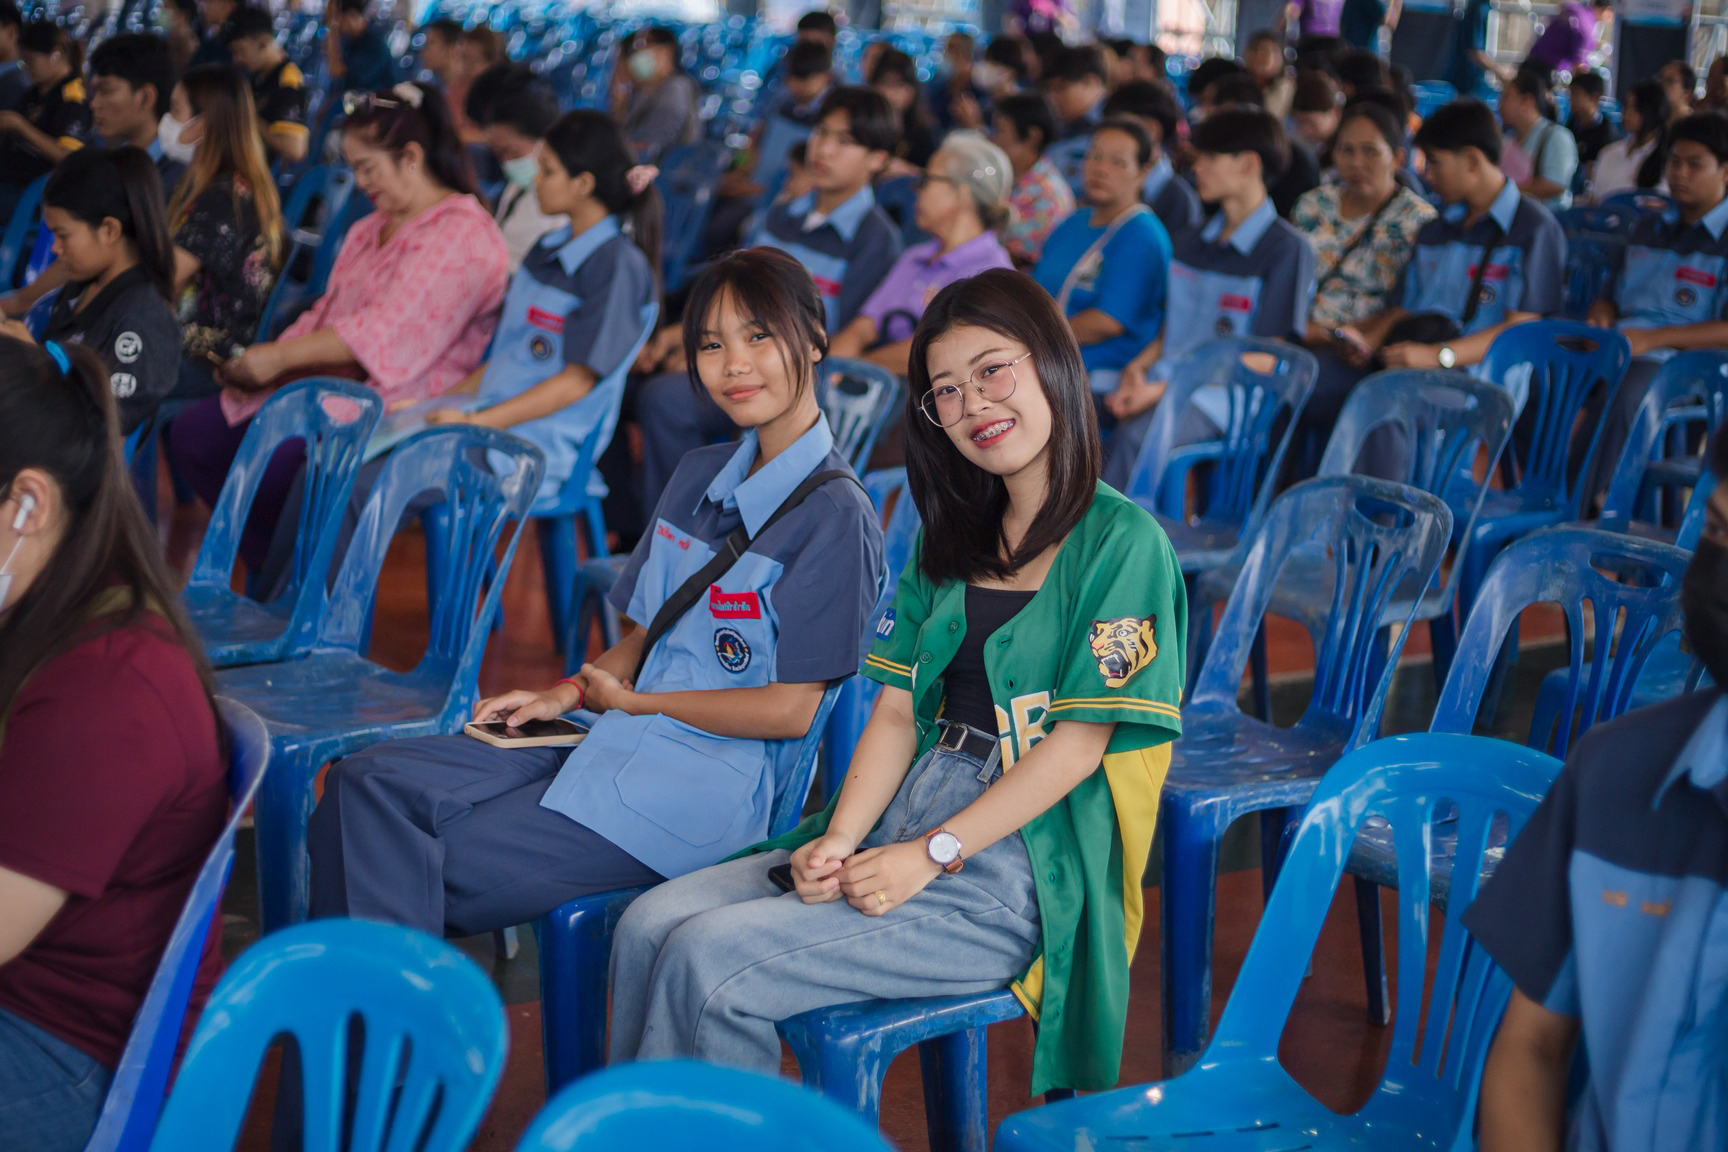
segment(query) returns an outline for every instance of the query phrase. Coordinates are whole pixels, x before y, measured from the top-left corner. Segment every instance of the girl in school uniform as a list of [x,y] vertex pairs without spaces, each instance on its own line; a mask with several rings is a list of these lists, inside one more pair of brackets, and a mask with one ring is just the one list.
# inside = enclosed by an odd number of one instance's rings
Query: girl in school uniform
[[[781,1063],[775,1022],[811,1009],[865,999],[977,993],[1010,985],[1039,1021],[1031,1090],[1104,1088],[1116,1083],[1127,1007],[1128,967],[1142,920],[1141,885],[1170,744],[1179,734],[1187,604],[1172,546],[1149,515],[1098,480],[1100,444],[1080,351],[1054,300],[1024,274],[992,269],[943,289],[924,314],[911,346],[907,449],[910,490],[924,522],[916,563],[908,565],[863,671],[885,687],[833,806],[751,855],[669,882],[635,901],[620,923],[612,956],[611,1059],[694,1058],[774,1073]],[[783,893],[767,872],[789,862],[794,890]]]
[[[471,934],[529,921],[577,895],[650,883],[713,863],[765,836],[776,786],[790,771],[828,685],[856,672],[882,577],[882,539],[873,508],[837,451],[814,394],[815,371],[826,345],[822,302],[806,271],[785,254],[760,248],[726,256],[697,281],[686,309],[685,348],[693,379],[743,430],[741,442],[693,450],[676,472],[610,598],[620,613],[660,634],[651,646],[640,627],[573,677],[543,691],[514,691],[480,702],[475,717],[517,725],[584,708],[600,715],[577,748],[497,748],[462,735],[383,743],[335,765],[311,821],[312,913],[393,921],[433,933]],[[662,607],[689,583],[700,593],[668,626],[656,626]],[[734,562],[709,577],[708,564],[742,531],[750,542]]]
[[175,388],[183,339],[172,308],[173,259],[160,181],[155,165],[142,149],[127,146],[113,149],[90,148],[70,155],[52,173],[44,191],[44,221],[54,238],[54,253],[73,279],[59,291],[42,334],[45,340],[84,344],[102,355],[119,412],[123,436],[152,418],[161,401]]
[[542,212],[568,220],[535,243],[510,281],[489,359],[464,382],[464,390],[478,390],[478,410],[442,409],[429,414],[428,423],[468,423],[509,430],[541,447],[547,459],[540,500],[555,500],[574,467],[584,441],[594,437],[593,460],[603,452],[615,428],[626,370],[650,331],[657,311],[660,205],[652,168],[636,165],[618,128],[602,113],[578,110],[562,117],[547,132],[537,152],[535,194]]

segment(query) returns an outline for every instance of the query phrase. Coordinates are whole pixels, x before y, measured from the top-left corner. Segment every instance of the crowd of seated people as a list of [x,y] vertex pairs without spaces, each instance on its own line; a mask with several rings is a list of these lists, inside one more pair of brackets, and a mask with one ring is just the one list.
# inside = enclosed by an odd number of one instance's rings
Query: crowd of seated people
[[[620,924],[612,989],[612,1059],[688,1056],[771,1071],[780,1067],[775,1021],[836,1002],[1001,989],[1042,958],[1042,994],[1074,1008],[1038,1030],[1040,1083],[1103,1089],[1118,1073],[1127,1006],[1087,990],[1126,984],[1142,861],[1095,849],[1148,846],[1188,678],[1185,582],[1168,539],[1129,491],[1150,426],[1187,356],[1215,337],[1256,337],[1308,348],[1320,366],[1292,470],[1304,475],[1355,386],[1381,368],[1473,369],[1507,330],[1568,309],[1568,209],[1633,189],[1662,198],[1615,246],[1598,299],[1570,302],[1578,319],[1626,334],[1634,364],[1603,423],[1599,492],[1657,368],[1676,352],[1728,346],[1728,62],[1698,79],[1678,60],[1611,107],[1602,78],[1556,40],[1499,76],[1495,101],[1461,97],[1418,117],[1408,74],[1345,44],[1313,3],[1244,42],[1244,59],[1208,58],[1181,73],[1152,45],[956,31],[933,61],[880,37],[848,54],[830,13],[807,13],[765,75],[749,121],[729,136],[702,122],[703,84],[672,27],[630,26],[585,108],[529,61],[506,60],[497,33],[440,17],[418,30],[412,68],[364,0],[331,0],[313,53],[286,44],[276,14],[235,0],[173,5],[168,35],[128,32],[89,44],[0,0],[0,227],[36,184],[50,257],[0,299],[0,1127],[46,1149],[82,1147],[177,904],[225,809],[207,668],[118,460],[121,438],[161,435],[176,478],[213,506],[259,409],[288,383],[347,377],[426,425],[505,429],[541,451],[540,508],[565,492],[580,459],[603,458],[613,550],[629,557],[607,602],[636,627],[556,686],[492,692],[475,713],[514,725],[583,709],[598,716],[580,748],[497,749],[460,735],[380,744],[334,765],[310,824],[313,915],[385,919],[441,935],[528,923],[576,895],[654,884]],[[1546,812],[1474,915],[1485,945],[1520,988],[1493,1063],[1552,1111],[1581,1015],[1587,1045],[1602,989],[1578,986],[1565,939],[1534,945],[1515,928],[1522,899],[1559,924],[1571,858],[1602,829],[1591,771],[1631,737],[1623,727],[1584,743]],[[827,359],[863,359],[904,380],[906,404],[876,451],[904,466],[925,530],[879,621],[872,612],[888,582],[879,518],[821,413]],[[772,800],[830,687],[861,671],[884,689],[829,811],[769,842]],[[348,170],[363,206],[331,216],[329,279],[297,314],[269,314],[304,221],[284,218],[294,182],[320,164]],[[239,559],[267,598],[293,550],[307,449],[293,439],[275,449],[240,537]],[[670,292],[660,176],[701,146],[730,149]],[[1708,668],[1723,634],[1722,516],[1714,512],[1687,588],[1688,633]],[[1720,793],[1724,704],[1675,707],[1665,762]],[[164,751],[119,781],[104,737],[70,715],[94,691]],[[734,563],[647,644],[645,628],[704,564],[731,551]],[[1560,1147],[1519,1141],[1505,1085],[1484,1097],[1484,1146]],[[1146,636],[1122,668],[1095,654],[1094,628],[1127,622]],[[1223,421],[1203,395],[1174,419],[1200,436]],[[1097,915],[1112,946],[1053,952]],[[1593,1091],[1626,1094],[1642,1082],[1616,1065]],[[1682,862],[1728,884],[1715,825],[1710,860]],[[41,764],[75,758],[81,770],[44,782]],[[1722,950],[1719,922],[1686,947]],[[785,864],[793,900],[765,876]]]

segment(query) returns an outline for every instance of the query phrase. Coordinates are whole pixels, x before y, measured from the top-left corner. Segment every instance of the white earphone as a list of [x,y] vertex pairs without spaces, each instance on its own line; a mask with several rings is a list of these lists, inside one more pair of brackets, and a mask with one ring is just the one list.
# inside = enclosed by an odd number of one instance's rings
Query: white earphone
[[12,531],[21,532],[29,516],[34,510],[36,506],[36,498],[31,494],[25,493],[20,498],[18,511],[12,523]]

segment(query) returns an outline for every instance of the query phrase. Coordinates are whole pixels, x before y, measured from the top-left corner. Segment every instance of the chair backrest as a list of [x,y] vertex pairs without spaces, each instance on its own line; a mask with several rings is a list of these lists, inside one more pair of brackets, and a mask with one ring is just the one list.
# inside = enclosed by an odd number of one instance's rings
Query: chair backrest
[[1219,427],[1218,452],[1203,475],[1201,520],[1210,523],[1233,525],[1243,530],[1255,522],[1269,500],[1300,413],[1311,394],[1319,366],[1308,351],[1280,341],[1248,338],[1226,338],[1207,341],[1178,360],[1171,370],[1166,394],[1159,404],[1131,474],[1127,493],[1157,497],[1185,435],[1182,425],[1202,388],[1217,389],[1221,397],[1208,414]]
[[821,743],[844,681],[835,681],[825,689],[817,711],[807,732],[799,741],[791,769],[778,783],[770,816],[770,836],[776,836],[787,832],[799,822],[810,788],[815,777]]
[[864,476],[863,483],[880,516],[886,511],[884,527],[884,556],[888,588],[892,590],[908,562],[912,560],[922,520],[908,488],[905,467],[873,470]]
[[709,218],[713,190],[731,157],[731,151],[722,144],[706,141],[674,148],[663,158],[656,181],[664,202],[662,266],[664,283],[669,290],[675,290],[684,283]]
[[1345,401],[1332,430],[1317,475],[1341,475],[1355,471],[1372,432],[1393,428],[1400,434],[1405,452],[1398,474],[1381,476],[1439,496],[1451,508],[1457,538],[1466,539],[1486,491],[1486,483],[1475,481],[1472,471],[1480,451],[1485,454],[1487,474],[1492,475],[1511,433],[1516,410],[1505,390],[1458,372],[1440,370],[1404,369],[1379,372],[1358,383]]
[[445,942],[399,926],[342,919],[326,919],[292,926],[262,939],[239,958],[214,990],[189,1048],[151,1148],[166,1152],[195,1148],[228,1149],[237,1143],[255,1081],[269,1049],[279,1036],[294,1040],[302,1068],[304,1145],[307,1152],[373,1152],[413,1148],[425,1152],[457,1152],[466,1147],[486,1108],[505,1062],[506,1028],[501,998],[490,980],[464,954]]
[[1676,415],[1689,423],[1702,422],[1707,439],[1728,421],[1728,351],[1710,350],[1679,353],[1664,363],[1654,375],[1636,411],[1622,455],[1613,470],[1603,504],[1601,520],[1603,527],[1617,527],[1634,521],[1646,492],[1651,461],[1663,458],[1660,448]]
[[1685,508],[1676,534],[1675,545],[1690,552],[1694,550],[1701,535],[1706,520],[1708,507],[1716,482],[1714,474],[1706,467],[1702,472],[1697,483],[1692,490]]
[[[1280,1039],[1359,829],[1372,816],[1391,823],[1398,869],[1397,1002],[1391,1048],[1380,1089],[1367,1105],[1428,1110],[1440,1147],[1452,1146],[1441,1134],[1471,1122],[1483,1062],[1512,984],[1471,939],[1459,921],[1478,890],[1483,861],[1497,832],[1516,837],[1561,768],[1552,757],[1504,741],[1458,735],[1417,734],[1378,740],[1343,757],[1320,781],[1295,836],[1208,1051],[1275,1060]],[[1431,842],[1436,821],[1449,815],[1457,846],[1446,910],[1431,909]]]
[[1610,195],[1601,204],[1602,209],[1628,209],[1642,215],[1658,214],[1666,211],[1674,206],[1673,198],[1663,193],[1646,189],[1627,189]]
[[230,815],[201,868],[168,941],[129,1034],[94,1131],[84,1152],[130,1152],[148,1147],[158,1119],[198,966],[230,871],[237,828],[251,806],[269,759],[269,737],[259,717],[238,702],[219,698],[217,705],[229,743],[228,776]]
[[282,387],[269,398],[252,419],[217,498],[188,585],[228,588],[243,531],[261,480],[279,446],[299,439],[305,446],[306,460],[298,525],[283,599],[293,604],[296,629],[314,629],[342,513],[347,506],[366,445],[382,414],[383,403],[375,391],[355,382],[331,378],[311,378]]
[[603,483],[596,474],[597,461],[609,445],[615,433],[627,379],[639,354],[653,333],[659,313],[659,300],[652,300],[640,310],[639,335],[628,352],[608,376],[598,381],[589,395],[600,393],[606,397],[606,409],[579,447],[576,459],[557,496],[557,505],[560,510],[570,510],[581,506],[588,492],[604,493]]
[[[367,634],[386,552],[412,500],[433,493],[441,499],[423,514],[440,518],[439,532],[427,532],[429,549],[435,538],[442,554],[427,556],[428,571],[437,574],[438,587],[431,589],[430,641],[415,674],[450,678],[451,689],[443,719],[452,722],[470,709],[480,658],[543,467],[543,456],[537,447],[505,433],[465,425],[428,429],[406,439],[391,452],[373,484],[332,587],[329,604],[319,627],[318,646],[359,652]],[[502,556],[494,555],[503,540]]]
[[[1519,486],[1526,496],[1540,498],[1576,517],[1589,480],[1605,421],[1597,419],[1587,436],[1576,435],[1584,411],[1594,402],[1602,412],[1610,411],[1630,360],[1629,344],[1621,333],[1563,320],[1542,320],[1510,327],[1495,338],[1478,374],[1508,389],[1522,409],[1518,429],[1528,431],[1527,441],[1522,434],[1516,440],[1521,457]],[[1584,440],[1581,452],[1575,441]]]
[[902,389],[899,378],[887,369],[865,361],[836,357],[825,360],[818,368],[818,398],[832,430],[836,449],[856,470],[863,471],[882,431],[891,425],[899,411]]
[[1593,234],[1599,236],[1626,237],[1644,214],[1636,205],[1620,202],[1621,198],[1616,196],[1599,205],[1575,205],[1562,210],[1555,215],[1570,241],[1573,236]]
[[830,1152],[891,1152],[877,1130],[853,1112],[813,1090],[765,1075],[688,1061],[635,1063],[606,1069],[572,1083],[548,1102],[522,1137],[516,1152],[638,1152],[642,1149],[701,1149],[705,1152],[801,1152],[817,1148]]
[[[1293,486],[1274,501],[1259,525],[1198,676],[1189,707],[1236,711],[1239,688],[1253,643],[1271,604],[1281,574],[1288,565],[1301,575],[1301,603],[1281,597],[1278,614],[1293,617],[1308,631],[1314,646],[1315,680],[1302,724],[1330,727],[1347,748],[1374,736],[1396,661],[1420,596],[1414,596],[1403,621],[1389,619],[1389,610],[1400,594],[1423,588],[1434,579],[1450,538],[1452,517],[1447,505],[1436,496],[1402,484],[1355,476],[1316,478]],[[1388,653],[1383,649],[1383,628],[1392,623],[1404,624]]]
[[1606,295],[1609,283],[1620,253],[1625,248],[1625,237],[1618,235],[1608,235],[1592,232],[1568,233],[1565,266],[1565,293],[1562,314],[1565,318],[1582,321],[1586,318],[1592,305]]
[[[1633,691],[1650,655],[1666,637],[1681,633],[1680,586],[1691,555],[1677,547],[1628,535],[1574,527],[1560,527],[1537,532],[1514,542],[1494,559],[1462,630],[1452,665],[1438,700],[1432,731],[1471,733],[1503,642],[1525,608],[1540,604],[1555,605],[1565,616],[1568,651],[1565,697],[1555,719],[1526,738],[1530,746],[1564,756],[1572,740],[1593,725],[1619,715],[1630,707]],[[1584,619],[1587,604],[1593,619]]]
[[41,213],[41,202],[48,176],[41,176],[23,189],[0,236],[0,291],[9,291],[18,284],[26,261],[32,249]]
[[317,164],[297,176],[284,204],[284,219],[289,230],[289,244],[278,276],[259,320],[258,339],[268,340],[279,326],[279,311],[290,304],[304,304],[322,292],[348,226],[368,209],[369,201],[363,196],[355,197],[355,179],[351,170],[344,166]]

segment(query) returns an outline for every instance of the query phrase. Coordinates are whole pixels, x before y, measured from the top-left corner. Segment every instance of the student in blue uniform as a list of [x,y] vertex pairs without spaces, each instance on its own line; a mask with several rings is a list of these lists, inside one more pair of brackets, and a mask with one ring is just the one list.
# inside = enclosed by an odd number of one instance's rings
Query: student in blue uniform
[[538,151],[534,193],[544,214],[568,218],[566,224],[541,238],[512,277],[487,361],[465,383],[463,389],[476,388],[481,407],[475,410],[444,409],[429,413],[428,423],[466,423],[509,430],[539,446],[547,457],[539,500],[555,500],[573,470],[583,442],[594,437],[594,459],[605,449],[615,428],[626,369],[649,332],[656,310],[661,206],[649,169],[636,166],[617,126],[604,113],[577,110],[559,119],[547,132]]
[[1094,394],[1111,392],[1123,367],[1156,335],[1164,323],[1167,272],[1171,254],[1171,241],[1156,216],[1141,200],[1144,178],[1152,162],[1152,143],[1144,128],[1129,118],[1102,121],[1094,130],[1085,159],[1080,208],[1052,232],[1031,275],[1056,300],[1078,341]]
[[1150,81],[1134,81],[1122,85],[1105,101],[1103,112],[1106,118],[1127,117],[1139,123],[1151,137],[1153,160],[1143,182],[1142,199],[1152,209],[1172,241],[1201,224],[1204,213],[1198,194],[1190,183],[1176,174],[1166,146],[1177,139],[1184,118],[1180,107],[1166,86]]
[[[1114,392],[1105,399],[1106,408],[1120,423],[1107,451],[1104,480],[1119,488],[1125,487],[1174,362],[1204,341],[1221,336],[1260,336],[1301,343],[1315,291],[1315,256],[1306,239],[1276,213],[1268,192],[1288,157],[1288,141],[1280,123],[1261,107],[1226,107],[1196,125],[1192,139],[1199,196],[1218,209],[1205,226],[1178,239],[1173,252],[1163,333],[1128,363]],[[1196,419],[1204,412],[1204,404],[1197,404]]]
[[[782,253],[754,249],[721,259],[698,279],[687,306],[684,342],[692,378],[744,431],[742,442],[695,451],[681,464],[610,599],[638,625],[651,626],[663,605],[696,576],[708,586],[646,652],[642,626],[573,677],[544,691],[514,691],[480,702],[476,717],[518,724],[586,707],[600,716],[578,748],[500,749],[461,735],[384,743],[335,765],[311,822],[312,912],[398,922],[432,933],[470,934],[529,921],[576,895],[656,882],[715,862],[765,836],[776,784],[786,776],[829,684],[857,672],[883,574],[882,539],[874,510],[839,454],[815,400],[813,375],[826,347],[821,304],[807,274]],[[738,531],[751,537],[747,550],[725,571],[710,578],[703,569]]]

